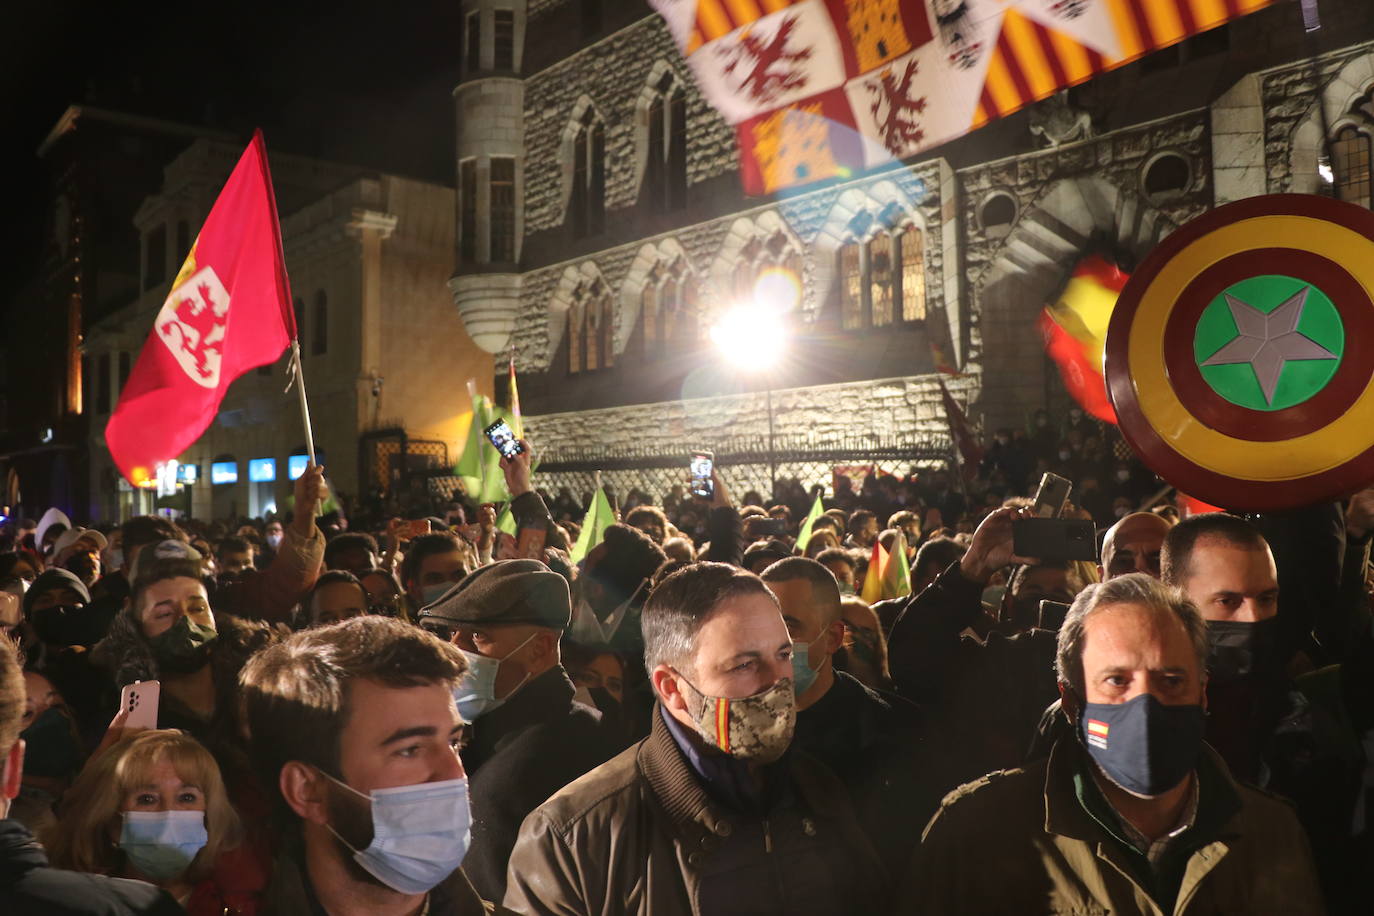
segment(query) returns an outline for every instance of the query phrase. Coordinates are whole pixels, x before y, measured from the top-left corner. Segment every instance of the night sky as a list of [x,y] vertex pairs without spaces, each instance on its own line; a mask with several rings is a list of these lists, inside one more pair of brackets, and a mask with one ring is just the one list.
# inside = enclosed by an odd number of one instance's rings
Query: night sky
[[137,4],[31,0],[8,5],[0,40],[0,94],[7,182],[4,252],[0,257],[0,308],[30,269],[42,239],[49,192],[46,169],[35,150],[69,104],[79,103],[234,131],[245,139],[260,125],[270,149],[359,165],[452,185],[453,113],[451,94],[460,68],[461,14],[458,2],[377,2],[177,3],[149,0]]

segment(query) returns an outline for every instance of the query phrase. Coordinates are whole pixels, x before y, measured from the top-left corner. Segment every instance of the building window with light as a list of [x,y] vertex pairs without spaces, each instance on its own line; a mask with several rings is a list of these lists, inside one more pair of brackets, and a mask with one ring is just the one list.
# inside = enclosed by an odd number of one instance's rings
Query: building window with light
[[610,292],[600,278],[582,283],[574,292],[571,306],[567,314],[568,362],[569,374],[575,374],[609,368],[613,363],[613,315]]
[[515,258],[515,160],[511,157],[492,157],[490,169],[491,262],[513,262]]
[[645,198],[653,208],[676,210],[685,207],[687,182],[685,95],[680,84],[672,73],[665,73],[655,85],[652,97],[646,112],[647,124],[646,161],[643,186]]
[[866,240],[853,236],[838,249],[838,267],[841,303],[841,326],[845,329],[873,328],[923,320],[925,315],[924,252],[923,235],[919,229],[909,225],[891,229],[880,226],[873,228],[866,225],[860,228],[869,229]]
[[1371,139],[1370,134],[1353,126],[1345,126],[1338,131],[1330,147],[1336,194],[1338,199],[1369,207],[1371,203]]
[[669,263],[657,264],[647,278],[641,297],[641,333],[642,355],[645,360],[653,360],[664,356],[671,352],[683,352],[699,344],[703,336],[703,328],[699,320],[697,283],[681,257]]
[[573,137],[573,152],[572,186],[569,201],[569,217],[575,235],[580,238],[604,232],[605,218],[605,124],[589,106],[579,118]]

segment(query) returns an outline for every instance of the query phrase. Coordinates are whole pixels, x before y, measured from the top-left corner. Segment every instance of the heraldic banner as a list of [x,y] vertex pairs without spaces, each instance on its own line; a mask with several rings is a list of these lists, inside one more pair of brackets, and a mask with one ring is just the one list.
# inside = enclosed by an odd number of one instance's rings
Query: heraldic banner
[[106,444],[119,470],[136,487],[154,479],[158,464],[174,459],[201,435],[213,419],[230,383],[248,370],[276,360],[297,333],[280,240],[280,231],[262,135],[258,131],[238,162],[210,212],[160,310],[105,431]]
[[761,194],[811,182],[841,177],[937,146],[1065,88],[1271,4],[1278,0],[649,0],[667,24],[706,97],[737,131],[745,193]]

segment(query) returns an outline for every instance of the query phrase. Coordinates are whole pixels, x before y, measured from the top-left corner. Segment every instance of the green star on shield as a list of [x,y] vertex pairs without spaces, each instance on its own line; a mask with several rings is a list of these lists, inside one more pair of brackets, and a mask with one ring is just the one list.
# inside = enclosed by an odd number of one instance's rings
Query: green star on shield
[[1220,293],[1203,311],[1195,329],[1194,354],[1203,378],[1218,395],[1237,406],[1260,411],[1278,411],[1312,398],[1328,384],[1340,365],[1345,339],[1344,327],[1335,305],[1320,289],[1305,281],[1282,275],[1260,275],[1236,282]]

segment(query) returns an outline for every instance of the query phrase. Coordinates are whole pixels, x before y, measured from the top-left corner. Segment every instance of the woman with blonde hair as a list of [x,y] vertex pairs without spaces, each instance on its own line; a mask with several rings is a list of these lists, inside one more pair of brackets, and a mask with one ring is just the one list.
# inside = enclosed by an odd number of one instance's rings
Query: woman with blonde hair
[[179,730],[143,730],[124,736],[89,761],[63,799],[58,824],[44,840],[53,866],[83,872],[144,880],[166,889],[190,914],[233,912],[250,916],[255,910],[263,875],[250,856],[234,855],[232,865],[223,858],[239,844],[242,831],[239,817],[230,804],[217,763],[198,741]]

